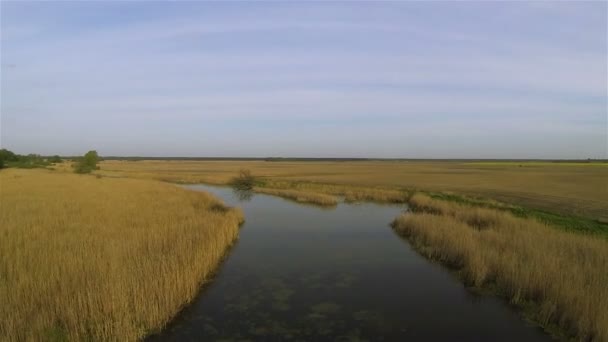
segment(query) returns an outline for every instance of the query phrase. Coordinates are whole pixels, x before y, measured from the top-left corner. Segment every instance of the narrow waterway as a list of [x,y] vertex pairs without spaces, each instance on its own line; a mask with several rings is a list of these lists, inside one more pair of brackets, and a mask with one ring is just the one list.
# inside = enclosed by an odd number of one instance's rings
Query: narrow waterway
[[389,224],[405,207],[370,204],[341,204],[332,210],[298,204],[268,195],[255,195],[247,200],[239,199],[230,188],[195,185],[187,188],[210,192],[223,199],[227,204],[243,208],[246,220],[237,243],[229,252],[213,281],[203,289],[193,304],[183,311],[163,333],[149,339],[161,341],[204,341],[227,340],[282,341],[402,341],[406,340],[531,341],[550,340],[541,330],[524,322],[519,315],[499,299],[472,294],[450,272],[418,255],[409,245],[392,231]]

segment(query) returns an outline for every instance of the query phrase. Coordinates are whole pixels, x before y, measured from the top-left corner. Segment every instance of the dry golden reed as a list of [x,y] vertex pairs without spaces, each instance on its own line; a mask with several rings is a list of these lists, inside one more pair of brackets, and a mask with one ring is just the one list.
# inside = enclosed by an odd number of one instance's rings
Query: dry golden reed
[[579,340],[608,341],[608,243],[605,239],[560,231],[534,220],[516,218],[509,214],[490,209],[476,208],[436,200],[418,194],[411,197],[411,205],[415,213],[406,213],[395,220],[394,227],[398,233],[408,238],[419,251],[430,258],[438,260],[459,270],[465,281],[479,287],[492,287],[509,299],[512,303],[526,307],[533,318],[545,326],[558,326],[562,332]]
[[[110,161],[101,162],[101,172],[107,175],[159,179],[175,182],[194,183],[226,184],[242,169],[248,169],[257,177],[264,180],[318,184],[334,184],[337,192],[353,190],[353,194],[345,194],[354,200],[361,188],[394,189],[414,189],[439,192],[451,191],[463,195],[491,199],[524,207],[608,221],[608,192],[605,187],[608,176],[608,163],[505,162],[473,163],[462,161],[275,161],[184,161],[151,160],[137,161]],[[295,190],[322,192],[311,189],[300,189]],[[381,196],[371,195],[380,201]],[[279,189],[284,186],[271,186]],[[394,198],[399,199],[399,193]]]
[[277,196],[283,197],[297,202],[313,204],[323,206],[334,206],[338,203],[335,197],[328,195],[320,193],[301,191],[295,190],[279,189],[256,187],[254,189],[255,192],[260,193]]
[[136,340],[159,329],[197,294],[202,282],[207,280],[220,261],[227,248],[237,237],[242,215],[240,211],[228,208],[209,195],[154,181],[102,178],[41,170],[9,170],[0,171],[0,318],[0,340],[16,341],[53,339],[123,341]]
[[404,191],[400,190],[371,187],[365,187],[353,185],[324,184],[320,183],[298,182],[289,182],[272,180],[268,180],[265,185],[275,188],[290,189],[294,189],[311,193],[322,193],[337,196],[342,196],[346,202],[362,202],[366,201],[370,202],[393,203],[406,203],[409,195]]

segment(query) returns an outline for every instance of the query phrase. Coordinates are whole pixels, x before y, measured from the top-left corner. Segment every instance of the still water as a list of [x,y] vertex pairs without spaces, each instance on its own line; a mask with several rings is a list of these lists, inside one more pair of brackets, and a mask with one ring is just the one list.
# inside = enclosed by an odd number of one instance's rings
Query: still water
[[323,209],[294,203],[280,198],[264,195],[255,195],[248,200],[241,200],[230,188],[195,185],[187,188],[210,192],[223,199],[229,205],[243,208],[246,221],[240,232],[239,240],[229,252],[213,281],[203,288],[197,299],[177,317],[163,333],[149,338],[156,341],[214,341],[218,340],[289,341],[400,341],[408,340],[535,341],[550,339],[538,328],[528,325],[502,301],[491,297],[472,294],[451,273],[419,256],[407,243],[393,232],[388,224],[406,207],[370,204],[342,204],[332,209]]

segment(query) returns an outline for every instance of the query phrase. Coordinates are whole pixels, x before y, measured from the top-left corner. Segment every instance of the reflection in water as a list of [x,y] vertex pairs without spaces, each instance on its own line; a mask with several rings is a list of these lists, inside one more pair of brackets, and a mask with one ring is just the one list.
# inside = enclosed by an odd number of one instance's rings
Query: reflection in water
[[191,188],[209,191],[224,199],[228,205],[242,205],[246,220],[237,244],[213,281],[193,303],[161,334],[149,339],[178,341],[199,340],[332,341],[399,341],[407,339],[422,340],[547,340],[546,336],[537,328],[526,326],[523,321],[502,302],[485,296],[473,296],[448,272],[413,252],[407,243],[394,234],[388,223],[405,208],[398,206],[383,206],[372,204],[341,204],[330,212],[265,195],[245,196],[228,188],[191,186]]
[[254,194],[252,190],[246,190],[237,188],[233,188],[233,193],[235,198],[236,197],[237,198],[239,202],[249,202],[252,198]]

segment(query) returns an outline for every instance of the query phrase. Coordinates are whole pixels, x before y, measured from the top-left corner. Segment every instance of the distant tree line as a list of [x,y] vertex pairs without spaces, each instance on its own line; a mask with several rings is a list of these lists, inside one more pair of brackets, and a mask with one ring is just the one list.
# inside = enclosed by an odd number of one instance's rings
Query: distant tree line
[[[49,156],[43,156],[36,154],[19,155],[7,149],[0,149],[0,169],[11,167],[16,168],[45,168],[55,164],[63,162],[63,160],[59,155]],[[99,169],[97,165],[100,159],[98,154],[95,150],[91,150],[81,157],[77,157],[72,165],[75,173],[89,173],[97,169]]]
[[43,168],[49,166],[53,164],[62,162],[62,158],[58,155],[52,156],[42,156],[38,154],[31,154],[23,155],[17,154],[7,149],[0,149],[0,169],[9,167],[22,168]]

